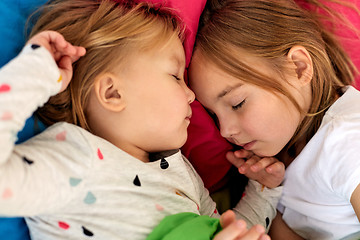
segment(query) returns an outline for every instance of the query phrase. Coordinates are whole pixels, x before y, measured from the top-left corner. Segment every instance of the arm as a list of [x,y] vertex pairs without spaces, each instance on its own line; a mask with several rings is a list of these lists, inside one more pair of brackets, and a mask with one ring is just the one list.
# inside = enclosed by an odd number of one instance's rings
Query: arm
[[[250,226],[247,230],[247,223],[241,219],[236,221],[236,216],[234,212],[230,210],[226,212],[220,216],[217,211],[215,202],[211,198],[208,191],[205,187],[200,177],[187,159],[183,157],[189,168],[189,172],[192,172],[191,176],[192,176],[194,185],[197,190],[200,203],[198,207],[199,212],[204,218],[204,215],[212,217],[209,223],[206,224],[207,227],[203,228],[202,231],[204,234],[211,234],[207,236],[213,236],[217,232],[218,232],[214,239],[217,240],[269,240],[269,236],[265,234],[265,228],[259,225]],[[187,231],[184,227],[190,225],[188,224],[176,223],[177,228],[183,228],[180,232]],[[194,229],[194,223],[197,228],[201,226],[195,221],[190,224]],[[219,223],[213,220],[220,217],[220,224],[222,228],[218,227]],[[205,231],[205,229],[211,230],[211,233]],[[162,229],[161,232],[167,232]],[[167,228],[170,224],[166,224]]]
[[360,184],[359,184],[354,191],[351,196],[351,197],[350,201],[353,207],[359,221],[360,223]]
[[283,220],[281,214],[278,212],[275,218],[272,223],[269,234],[272,240],[286,240],[290,239],[295,240],[303,240],[303,238],[298,235],[292,230],[291,230]]
[[[236,218],[245,220],[248,227],[252,227],[256,225],[261,225],[268,231],[272,220],[276,217],[276,207],[282,192],[282,187],[277,187],[273,189],[268,188],[254,180],[250,180],[245,190],[245,194],[233,210],[236,214]],[[199,189],[201,198],[201,202],[200,215],[208,215],[212,217],[217,217],[219,216],[216,210],[214,212],[215,206],[213,200],[209,197],[209,193],[204,187],[200,178],[195,171],[196,181],[200,183]]]
[[248,225],[260,224],[268,230],[276,214],[276,207],[282,191],[281,187],[277,187],[283,180],[285,173],[285,168],[283,163],[272,157],[261,158],[253,154],[252,152],[243,149],[233,152],[229,152],[227,155],[227,159],[238,168],[240,173],[245,175],[251,179],[245,191],[245,196],[240,201],[234,210],[240,217],[246,219]]
[[[0,76],[0,147],[1,153],[0,157],[0,164],[5,163],[12,151],[16,140],[16,135],[22,128],[26,120],[38,107],[43,105],[47,101],[49,97],[65,89],[71,79],[72,73],[72,62],[76,61],[80,56],[85,54],[85,49],[71,46],[64,39],[61,35],[51,31],[47,31],[39,34],[30,39],[28,44],[20,54],[19,56],[11,61],[1,69]],[[43,45],[45,49],[41,48],[37,48]]]
[[276,207],[282,193],[282,187],[270,189],[257,182],[253,180],[249,180],[249,182],[245,190],[244,195],[236,206],[233,210],[236,214],[237,219],[244,219],[248,226],[253,226],[258,224],[262,225],[268,232],[272,221],[276,215]]
[[[71,58],[68,54],[67,45],[63,45],[64,41],[63,38],[58,39],[59,34],[52,32],[44,32],[31,39],[29,43],[24,49],[19,56],[1,69],[0,74],[0,148],[1,153],[0,157],[0,209],[2,214],[9,215],[18,215],[20,212],[25,214],[31,212],[34,204],[31,200],[36,200],[41,208],[40,199],[47,201],[50,197],[55,192],[54,188],[47,189],[49,195],[42,196],[39,190],[49,183],[47,177],[51,176],[54,180],[56,176],[55,171],[47,169],[48,161],[38,161],[42,164],[34,164],[34,160],[41,160],[32,158],[34,156],[47,156],[41,148],[33,147],[30,142],[15,146],[16,134],[22,127],[28,117],[52,95],[56,94],[60,89],[64,89],[70,80],[72,71],[71,66],[72,62]],[[52,160],[54,157],[49,145],[48,153],[52,154]],[[25,199],[32,204],[24,204],[24,199]],[[63,81],[58,81],[61,74]],[[47,46],[51,51],[46,50]],[[40,44],[44,46],[40,48]],[[33,196],[29,196],[30,192]]]

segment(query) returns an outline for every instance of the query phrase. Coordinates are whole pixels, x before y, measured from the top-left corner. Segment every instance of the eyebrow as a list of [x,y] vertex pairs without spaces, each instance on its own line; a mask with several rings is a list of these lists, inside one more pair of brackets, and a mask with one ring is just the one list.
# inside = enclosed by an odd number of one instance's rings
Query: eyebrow
[[233,90],[237,88],[242,86],[244,84],[240,83],[234,86],[231,86],[227,87],[221,92],[218,94],[217,99],[223,98],[225,96]]

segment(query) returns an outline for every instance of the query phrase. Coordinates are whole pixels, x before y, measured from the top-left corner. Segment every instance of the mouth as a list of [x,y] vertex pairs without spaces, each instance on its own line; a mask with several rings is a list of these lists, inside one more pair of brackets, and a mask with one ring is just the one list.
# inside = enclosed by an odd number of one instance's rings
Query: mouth
[[184,118],[189,121],[190,121],[190,120],[192,116],[192,112],[190,110],[190,113]]
[[246,150],[251,150],[251,149],[256,142],[255,140],[244,144],[239,144],[239,146],[240,146]]

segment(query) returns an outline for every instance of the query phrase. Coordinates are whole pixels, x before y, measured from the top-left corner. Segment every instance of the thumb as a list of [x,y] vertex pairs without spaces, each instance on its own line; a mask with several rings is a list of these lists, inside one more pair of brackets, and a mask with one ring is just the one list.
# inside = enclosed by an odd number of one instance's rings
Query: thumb
[[64,91],[67,87],[71,80],[73,73],[72,62],[70,57],[68,56],[64,56],[57,62],[60,71],[62,84],[60,92]]
[[222,227],[222,228],[226,228],[228,226],[232,223],[236,221],[235,213],[231,210],[227,210],[226,212],[221,215],[220,219],[220,223]]

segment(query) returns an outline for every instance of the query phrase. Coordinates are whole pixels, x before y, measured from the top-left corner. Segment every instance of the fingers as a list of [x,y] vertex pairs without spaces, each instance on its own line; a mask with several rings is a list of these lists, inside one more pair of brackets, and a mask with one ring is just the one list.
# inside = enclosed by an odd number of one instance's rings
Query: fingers
[[250,230],[247,230],[245,221],[241,220],[237,220],[225,228],[217,234],[214,238],[214,240],[270,240],[269,236],[265,234],[265,229],[261,225],[257,225],[253,226]]
[[72,77],[72,72],[73,74],[72,67],[72,62],[69,56],[63,56],[57,63],[59,67],[60,73],[62,77],[62,85],[60,91],[60,92],[66,89]]
[[276,161],[276,162],[267,167],[266,166],[266,170],[269,174],[278,175],[276,176],[281,176],[285,171],[285,167],[284,163],[280,162],[281,161]]
[[278,161],[276,158],[270,157],[266,157],[264,158],[256,160],[258,161],[254,160],[254,162],[251,166],[251,170],[255,172],[257,172],[270,166]]
[[228,152],[226,156],[227,160],[237,167],[240,174],[243,174],[250,179],[255,180],[269,188],[273,188],[279,186],[283,180],[285,175],[285,165],[274,157],[260,157],[247,150],[242,149],[234,152]]
[[246,160],[245,162],[245,159],[241,165],[239,160],[236,166],[239,168],[239,172],[243,174],[245,174],[249,172],[250,171],[254,173],[261,172],[259,171],[265,170],[267,173],[272,174],[282,173],[285,168],[283,163],[279,162],[276,158],[272,157],[267,157],[261,158],[255,155],[253,155],[253,156]]
[[[255,165],[258,164],[261,160],[259,156],[254,155],[249,159],[247,159],[245,163],[241,166],[240,165],[239,171],[240,173],[245,174],[249,172],[249,171],[254,172],[256,172],[262,170],[260,169],[261,165],[259,166]],[[256,170],[257,171],[254,171],[253,166]]]
[[[241,174],[245,174],[249,171],[260,171],[261,169],[261,165],[257,166],[256,165],[260,160],[260,157],[256,156],[252,152],[248,151],[242,149],[234,152],[228,152],[226,155],[227,160],[231,162],[234,166],[238,168],[238,169]],[[250,170],[250,168],[255,165],[254,169],[255,170]]]
[[254,154],[253,152],[245,150],[246,149],[241,149],[236,151],[235,150],[234,155],[238,158],[243,158],[247,159],[251,158]]
[[247,231],[247,233],[242,236],[237,238],[237,240],[270,240],[270,238],[269,236],[265,234],[265,229],[260,225],[256,225],[251,228],[251,229]]
[[42,46],[48,50],[52,55],[59,69],[61,75],[62,85],[60,92],[66,88],[70,81],[73,73],[72,64],[76,61],[82,56],[85,55],[86,51],[84,47],[74,46],[66,40],[60,33],[53,31],[44,31],[37,34],[31,38],[28,42],[30,44],[36,44]]
[[59,57],[55,60],[59,60],[62,56],[70,56],[68,57],[76,56],[80,56],[78,55],[84,51],[80,50],[83,47],[78,47],[74,46],[65,40],[65,39],[61,34],[54,31],[45,31],[44,33],[46,34],[50,44],[52,47],[52,52],[54,53],[55,57]]
[[234,240],[238,239],[239,236],[243,236],[247,232],[246,223],[244,220],[236,220],[217,234],[214,238],[214,240]]
[[54,31],[44,31],[37,34],[33,37],[30,39],[28,43],[33,44],[37,44],[42,46],[46,48],[53,56],[56,62],[57,62],[64,56],[69,56],[72,62],[78,61],[79,57],[83,56],[86,52],[85,48],[77,46],[74,46],[65,40],[63,36],[59,33]]
[[228,152],[226,155],[227,160],[232,163],[235,167],[239,168],[240,167],[244,164],[246,160],[245,158],[237,157],[235,154],[235,152]]

